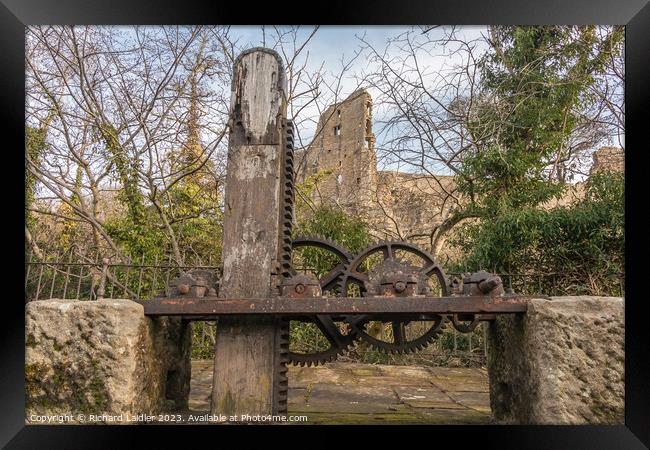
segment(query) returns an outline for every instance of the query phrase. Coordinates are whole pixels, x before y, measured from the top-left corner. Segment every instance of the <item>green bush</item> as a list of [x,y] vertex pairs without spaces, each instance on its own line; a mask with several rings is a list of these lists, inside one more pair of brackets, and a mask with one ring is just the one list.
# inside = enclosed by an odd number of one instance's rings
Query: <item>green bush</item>
[[216,334],[216,328],[213,322],[201,322],[197,321],[192,323],[192,350],[191,359],[214,359],[214,343],[212,339]]
[[517,272],[520,277],[530,276],[534,283],[522,283],[522,289],[527,284],[532,284],[529,289],[551,295],[623,295],[624,257],[624,179],[622,175],[612,174],[593,175],[587,183],[584,198],[569,206],[546,209],[531,207],[505,210],[495,217],[464,226],[456,242],[462,249],[465,256],[462,260],[460,266],[470,270],[484,268],[501,273]]
[[368,231],[367,224],[361,219],[346,213],[342,210],[331,206],[320,206],[303,219],[299,221],[294,231],[294,236],[320,236],[336,242],[344,246],[353,253],[360,251],[368,245],[372,239]]

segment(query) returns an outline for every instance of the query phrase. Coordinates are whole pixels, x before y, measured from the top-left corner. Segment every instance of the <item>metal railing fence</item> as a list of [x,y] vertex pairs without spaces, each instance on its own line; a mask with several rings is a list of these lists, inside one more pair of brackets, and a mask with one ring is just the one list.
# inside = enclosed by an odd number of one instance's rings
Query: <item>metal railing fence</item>
[[33,253],[27,253],[25,263],[25,302],[52,298],[86,300],[94,300],[105,297],[109,298],[148,299],[165,292],[170,281],[184,271],[197,268],[218,271],[218,267],[212,265],[211,258],[206,265],[198,258],[193,258],[191,262],[181,266],[172,263],[171,257],[162,262],[156,258],[152,261],[146,261],[143,254],[132,263],[114,262],[108,259],[100,260],[97,254],[85,254],[71,251],[66,254],[47,255],[42,258],[37,259]]

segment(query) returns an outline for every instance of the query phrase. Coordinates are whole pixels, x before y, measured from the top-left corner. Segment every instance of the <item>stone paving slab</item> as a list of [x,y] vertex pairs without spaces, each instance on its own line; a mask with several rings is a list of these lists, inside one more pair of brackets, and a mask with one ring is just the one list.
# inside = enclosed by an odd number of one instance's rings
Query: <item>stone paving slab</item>
[[306,387],[311,384],[323,383],[334,384],[338,384],[350,379],[349,374],[344,370],[338,370],[330,365],[325,366],[307,367],[301,367],[293,366],[289,368],[289,387]]
[[489,414],[491,412],[489,394],[488,392],[447,392],[448,396],[458,403],[481,412],[485,412]]
[[405,405],[401,404],[397,397],[392,389],[380,386],[340,386],[328,384],[318,385],[306,396],[307,400],[289,404],[289,409],[293,412],[305,412],[342,413],[375,414],[397,412],[405,409]]
[[470,409],[460,410],[430,409],[428,410],[421,410],[417,411],[417,421],[411,422],[413,423],[443,425],[441,424],[456,425],[465,425],[492,424],[491,414]]
[[[479,369],[381,365],[335,362],[324,366],[310,367],[290,367],[288,403],[289,415],[308,415],[308,424],[468,424],[491,423],[487,373]],[[212,379],[212,361],[196,360],[192,364],[192,380],[189,407],[193,412],[209,410]]]
[[210,400],[212,384],[213,364],[213,360],[192,360],[192,365],[191,388],[188,404],[188,408],[192,411],[209,411],[210,407]]
[[396,386],[394,388],[400,401],[404,404],[412,408],[423,408],[434,409],[438,408],[445,409],[466,409],[468,407],[458,402],[438,388],[434,387],[410,387]]
[[426,380],[430,379],[432,374],[426,367],[410,366],[384,365],[376,365],[380,370],[382,375],[398,377],[404,377],[410,380]]
[[470,392],[489,393],[489,386],[478,380],[465,380],[461,378],[447,379],[433,378],[430,382],[445,392]]

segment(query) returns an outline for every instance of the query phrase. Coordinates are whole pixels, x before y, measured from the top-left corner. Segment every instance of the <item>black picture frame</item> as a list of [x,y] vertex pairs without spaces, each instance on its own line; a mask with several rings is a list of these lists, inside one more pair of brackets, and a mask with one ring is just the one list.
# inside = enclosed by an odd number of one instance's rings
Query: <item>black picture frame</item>
[[[3,204],[13,199],[12,209],[6,208],[4,225],[5,259],[10,270],[21,271],[25,251],[19,239],[24,209],[22,159],[24,144],[24,27],[33,24],[253,24],[264,23],[283,24],[308,23],[363,25],[394,25],[424,23],[470,25],[501,24],[614,24],[626,26],[626,230],[630,243],[626,250],[626,401],[624,426],[427,426],[411,427],[403,433],[391,427],[373,427],[369,430],[376,438],[390,435],[408,445],[423,445],[410,438],[415,431],[432,445],[441,445],[528,449],[597,449],[634,449],[650,447],[650,377],[648,373],[647,299],[642,296],[645,281],[646,242],[643,150],[645,125],[642,112],[649,99],[650,64],[650,6],[646,0],[526,0],[389,2],[384,0],[366,1],[327,2],[312,15],[306,15],[317,4],[251,3],[246,7],[240,2],[201,3],[197,1],[145,0],[92,1],[76,0],[1,0],[0,9],[0,68],[1,98],[3,179],[16,177],[4,185]],[[19,281],[4,270],[5,275],[1,313],[2,353],[0,368],[0,402],[3,412],[0,428],[0,444],[9,448],[121,448],[134,444],[134,436],[149,439],[153,435],[168,442],[177,436],[194,447],[200,436],[225,445],[228,434],[244,432],[244,438],[263,432],[285,432],[293,436],[306,429],[299,426],[284,427],[140,426],[26,426],[24,422],[24,308],[18,300],[22,295]],[[348,434],[341,442],[338,431],[327,432],[331,445],[373,445],[367,438]],[[324,428],[309,427],[309,439]],[[295,438],[304,446],[305,438]],[[278,437],[276,443],[290,437]]]

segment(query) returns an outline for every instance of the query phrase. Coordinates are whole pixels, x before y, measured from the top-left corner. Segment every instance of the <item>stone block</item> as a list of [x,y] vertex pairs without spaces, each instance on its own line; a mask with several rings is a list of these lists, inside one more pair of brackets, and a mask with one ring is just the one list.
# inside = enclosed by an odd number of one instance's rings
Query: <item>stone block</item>
[[526,315],[501,316],[490,325],[488,335],[488,366],[491,408],[495,419],[503,423],[538,424],[624,424],[624,302],[623,298],[582,296],[578,297],[555,297],[551,300],[533,299]]
[[26,392],[26,419],[29,424],[31,415],[91,414],[123,417],[121,421],[129,423],[131,417],[143,414],[149,415],[186,408],[190,389],[191,361],[191,329],[189,323],[177,318],[145,318],[142,305],[128,300],[111,299],[87,301],[50,299],[30,302],[26,306],[26,351],[25,370]]

